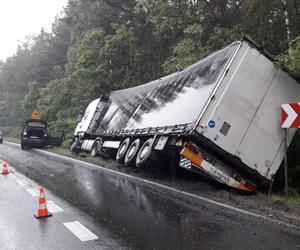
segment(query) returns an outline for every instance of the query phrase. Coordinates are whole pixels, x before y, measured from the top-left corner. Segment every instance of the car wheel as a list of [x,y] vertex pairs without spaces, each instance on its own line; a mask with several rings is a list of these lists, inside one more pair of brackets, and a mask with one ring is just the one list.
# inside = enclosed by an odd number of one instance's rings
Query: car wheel
[[102,140],[99,140],[95,141],[92,147],[90,154],[91,157],[93,157],[97,156],[100,151],[101,151],[102,145],[103,144]]
[[116,161],[121,164],[125,164],[124,163],[125,156],[130,145],[130,138],[126,138],[121,144],[119,147],[119,148],[116,155]]
[[136,157],[140,147],[141,141],[140,139],[135,139],[131,144],[126,153],[124,161],[124,165],[129,166],[135,166]]
[[153,153],[153,149],[152,146],[153,142],[153,138],[147,139],[140,149],[137,154],[136,161],[136,167],[143,167],[147,166],[151,162]]

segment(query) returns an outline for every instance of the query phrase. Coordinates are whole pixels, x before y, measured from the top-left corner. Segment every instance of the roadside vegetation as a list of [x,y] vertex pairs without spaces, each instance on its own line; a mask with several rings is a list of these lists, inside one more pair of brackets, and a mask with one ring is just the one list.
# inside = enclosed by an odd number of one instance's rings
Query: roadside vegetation
[[[23,124],[36,107],[49,122],[52,131],[65,131],[65,148],[76,125],[76,116],[93,99],[114,90],[138,85],[181,69],[199,60],[210,53],[246,35],[251,38],[277,58],[277,65],[299,79],[300,73],[300,3],[294,0],[288,0],[285,7],[282,0],[243,0],[239,1],[223,0],[218,1],[214,0],[168,0],[69,0],[61,15],[54,20],[51,33],[42,29],[38,35],[25,38],[19,46],[15,54],[4,62],[0,62],[0,128],[6,136],[19,138]],[[295,193],[300,193],[300,137],[299,131],[289,151],[289,167],[290,185]],[[284,11],[287,10],[289,19],[290,41],[287,40],[287,32]],[[276,179],[275,188],[282,189],[282,179],[280,173]]]
[[287,197],[283,195],[272,195],[271,198],[274,203],[278,203],[287,204],[287,205],[292,207],[296,206],[300,207],[300,195],[298,194],[289,194]]

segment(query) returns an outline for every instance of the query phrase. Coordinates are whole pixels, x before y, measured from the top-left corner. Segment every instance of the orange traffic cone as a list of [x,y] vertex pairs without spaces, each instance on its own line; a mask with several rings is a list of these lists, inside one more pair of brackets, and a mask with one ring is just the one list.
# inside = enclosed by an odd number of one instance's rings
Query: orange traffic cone
[[39,204],[38,213],[33,216],[37,219],[39,219],[52,216],[53,215],[49,212],[48,211],[46,203],[45,192],[43,187],[40,187],[40,191]]
[[4,174],[9,174],[7,161],[5,160],[3,160],[2,163],[2,170],[1,174],[6,175]]

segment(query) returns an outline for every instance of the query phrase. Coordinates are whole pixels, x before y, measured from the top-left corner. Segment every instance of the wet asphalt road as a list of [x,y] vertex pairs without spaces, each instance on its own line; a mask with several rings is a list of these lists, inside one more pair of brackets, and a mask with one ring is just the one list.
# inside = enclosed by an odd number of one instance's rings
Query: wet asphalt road
[[[37,213],[38,205],[38,195],[39,185],[17,172],[9,166],[9,170],[14,172],[7,175],[0,175],[0,250],[20,250],[29,249],[36,250],[49,249],[53,250],[70,249],[74,250],[89,249],[123,249],[122,243],[110,237],[109,231],[98,223],[95,223],[93,219],[78,209],[72,206],[62,199],[56,196],[46,189],[46,194],[48,210],[52,212],[54,216],[47,218],[38,220],[32,215]],[[64,226],[64,223],[71,223],[77,221],[98,237],[98,239],[93,239],[86,241],[82,241]]]
[[300,229],[278,224],[261,218],[251,216],[192,197],[176,191],[153,185],[125,175],[113,172],[88,164],[63,157],[56,157],[38,150],[30,150],[22,151],[19,147],[9,144],[2,144],[0,148],[0,158],[7,159],[16,169],[37,182],[42,184],[56,195],[92,217],[97,224],[109,232],[109,237],[119,242],[123,247],[133,249],[270,249],[300,249]]

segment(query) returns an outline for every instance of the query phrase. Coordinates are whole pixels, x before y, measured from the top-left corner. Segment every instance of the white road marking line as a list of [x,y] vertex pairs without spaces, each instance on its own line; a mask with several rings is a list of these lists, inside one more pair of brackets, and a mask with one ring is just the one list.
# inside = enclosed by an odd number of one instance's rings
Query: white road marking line
[[31,195],[34,197],[35,197],[39,196],[39,190],[35,188],[27,188],[26,191]]
[[57,213],[65,211],[54,202],[49,200],[47,202],[46,200],[47,207],[49,211],[49,212],[53,213]]
[[83,225],[79,222],[77,221],[73,221],[75,222],[71,222],[63,223],[63,225],[69,229],[72,233],[82,241],[87,241],[94,240],[98,239],[98,236],[97,236],[88,229]]
[[[36,183],[32,180],[21,174],[16,172],[13,173],[15,174],[13,174],[15,178],[20,179],[21,181],[25,183],[25,185],[26,185],[34,187],[36,186]],[[23,184],[19,184],[23,186],[24,186]]]
[[[79,163],[79,164],[83,164],[91,167],[100,169],[104,171],[105,172],[112,173],[132,179],[139,181],[143,183],[154,185],[154,186],[166,189],[184,195],[213,204],[231,210],[257,218],[266,220],[273,223],[293,228],[299,230],[300,228],[299,226],[296,226],[292,224],[284,222],[280,220],[274,219],[242,209],[238,208],[222,203],[213,200],[197,195],[183,191],[157,183],[133,176],[113,170],[93,164],[85,162],[65,156],[46,151],[37,149],[35,149],[36,151],[41,153],[45,155],[52,156],[62,159]],[[13,143],[9,142],[5,142],[5,143],[20,147],[20,144]]]
[[14,174],[17,178],[22,179],[23,177],[24,176],[19,173],[15,172]]
[[15,171],[11,173],[11,176],[14,178],[18,178]]
[[24,186],[29,184],[28,183],[26,180],[18,179],[16,181],[20,186]]

